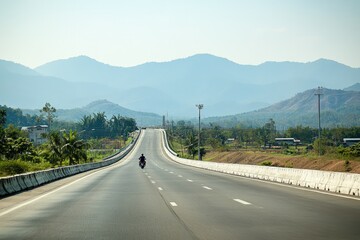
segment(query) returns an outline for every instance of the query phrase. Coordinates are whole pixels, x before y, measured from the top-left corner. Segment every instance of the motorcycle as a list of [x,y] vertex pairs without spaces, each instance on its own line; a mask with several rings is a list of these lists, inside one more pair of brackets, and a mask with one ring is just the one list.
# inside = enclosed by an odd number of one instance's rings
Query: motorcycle
[[145,166],[146,165],[146,161],[145,160],[141,161],[140,159],[139,164],[139,165],[143,170]]

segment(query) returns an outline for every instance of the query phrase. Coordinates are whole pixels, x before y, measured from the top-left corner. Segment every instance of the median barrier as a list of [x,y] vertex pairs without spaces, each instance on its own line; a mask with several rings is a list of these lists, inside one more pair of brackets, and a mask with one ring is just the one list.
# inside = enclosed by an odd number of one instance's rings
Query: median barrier
[[18,175],[15,177],[21,189],[22,190],[28,189],[27,188],[27,187],[25,183],[25,179],[24,175]]
[[31,176],[30,177],[30,179],[32,183],[32,187],[36,187],[40,185],[39,184],[36,179],[35,173],[32,173],[27,175]]
[[47,182],[47,180],[42,171],[37,172],[33,173],[35,174],[35,178],[37,181],[39,186],[42,185]]
[[8,193],[4,187],[3,183],[3,179],[0,179],[0,196],[4,196],[8,194]]
[[266,166],[260,166],[240,164],[222,163],[206,162],[179,158],[170,148],[167,142],[166,132],[162,129],[162,147],[168,157],[172,160],[181,164],[187,165],[200,168],[246,177],[270,181],[286,184],[316,189],[350,195],[360,196],[360,174],[353,173],[333,172],[317,170],[287,168]]
[[3,182],[3,185],[6,191],[6,192],[10,193],[10,194],[21,190],[21,189],[18,183],[17,182],[16,178],[12,177],[8,177],[10,178],[5,178]]
[[31,177],[34,174],[23,174],[22,177],[23,175],[25,186],[26,184],[26,189],[28,189],[32,188],[37,185],[37,184],[38,183],[34,184]]

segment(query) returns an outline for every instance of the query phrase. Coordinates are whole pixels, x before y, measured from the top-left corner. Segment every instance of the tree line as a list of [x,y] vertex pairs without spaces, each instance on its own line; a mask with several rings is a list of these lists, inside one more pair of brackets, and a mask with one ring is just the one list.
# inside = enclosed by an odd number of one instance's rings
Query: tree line
[[[238,147],[243,148],[250,147],[272,147],[275,143],[275,138],[279,137],[286,138],[293,138],[301,140],[302,145],[310,146],[310,148],[317,147],[340,147],[339,152],[345,152],[357,156],[356,150],[351,150],[350,148],[347,150],[342,149],[343,138],[356,138],[360,136],[360,127],[343,127],[325,128],[321,130],[322,139],[321,140],[321,145],[319,144],[318,133],[318,129],[300,125],[281,131],[276,130],[276,122],[272,119],[269,119],[263,126],[252,128],[239,125],[235,127],[223,128],[215,124],[203,125],[201,131],[201,146],[208,146],[214,149],[222,150],[227,148],[227,144],[228,139],[234,139]],[[180,121],[176,123],[172,123],[168,130],[170,140],[174,140],[180,143],[182,148],[186,149],[187,153],[192,156],[196,156],[198,150],[197,149],[198,133],[197,126],[190,122]],[[204,147],[199,150],[205,155]]]
[[[134,119],[120,116],[114,116],[107,120],[105,113],[98,113],[91,115],[85,115],[79,123],[64,123],[56,121],[56,109],[48,103],[40,110],[42,119],[39,123],[35,116],[23,115],[20,109],[15,110],[7,107],[0,107],[0,176],[4,171],[12,174],[43,169],[51,167],[84,163],[91,161],[87,155],[87,150],[93,145],[94,139],[106,138],[107,139],[118,139],[118,141],[126,141],[130,133],[137,129],[136,123]],[[38,125],[38,123],[47,124],[51,130],[43,137],[48,140],[39,146],[35,146],[28,137],[27,132],[21,131],[20,126]]]
[[121,116],[119,115],[117,116],[113,115],[108,121],[104,112],[99,113],[95,113],[92,115],[84,115],[79,124],[79,128],[83,133],[84,138],[95,138],[108,137],[113,138],[118,136],[122,136],[126,140],[129,134],[137,129],[136,122],[134,119]]

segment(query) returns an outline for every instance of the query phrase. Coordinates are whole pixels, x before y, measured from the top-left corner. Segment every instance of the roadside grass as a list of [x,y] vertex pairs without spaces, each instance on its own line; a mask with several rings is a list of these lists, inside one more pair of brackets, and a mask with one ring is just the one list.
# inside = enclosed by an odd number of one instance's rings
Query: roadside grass
[[[202,160],[209,161],[229,163],[236,163],[267,166],[292,168],[313,169],[330,171],[347,172],[360,173],[360,157],[352,157],[345,155],[343,155],[338,152],[336,147],[330,147],[326,149],[326,154],[319,156],[316,151],[307,149],[306,146],[300,146],[296,147],[290,146],[282,148],[272,149],[265,149],[258,147],[247,146],[246,148],[240,147],[225,147],[214,149],[210,146],[201,146],[206,148],[206,153]],[[192,157],[187,154],[181,154],[186,151],[186,149],[182,150],[182,145],[174,139],[173,139],[171,143],[173,150],[177,152],[182,158],[192,159]]]

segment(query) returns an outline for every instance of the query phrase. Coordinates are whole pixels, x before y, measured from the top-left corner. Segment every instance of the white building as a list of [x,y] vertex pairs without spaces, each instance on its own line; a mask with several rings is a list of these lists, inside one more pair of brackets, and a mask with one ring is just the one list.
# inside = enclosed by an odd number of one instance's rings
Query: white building
[[297,139],[293,138],[275,138],[275,143],[278,145],[285,145],[283,144],[292,145],[300,145],[301,143],[301,141]]
[[48,132],[48,125],[37,125],[39,126],[34,126],[22,127],[21,130],[24,131],[28,132],[28,136],[31,142],[35,145],[39,145],[44,143],[47,139],[46,140],[46,135]]

